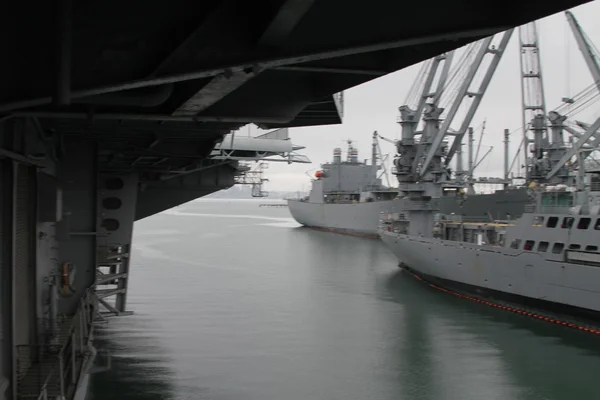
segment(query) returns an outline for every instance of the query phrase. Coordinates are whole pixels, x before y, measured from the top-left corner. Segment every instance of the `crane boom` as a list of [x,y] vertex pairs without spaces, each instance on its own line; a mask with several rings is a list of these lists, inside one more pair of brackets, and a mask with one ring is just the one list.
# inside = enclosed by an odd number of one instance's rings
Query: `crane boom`
[[[448,157],[446,157],[446,164],[448,164],[460,144],[465,133],[475,113],[488,86],[513,32],[513,28],[504,32],[499,47],[494,49],[490,47],[494,36],[483,39],[482,44],[472,63],[468,73],[460,88],[456,99],[451,106],[449,111],[438,132],[429,148],[425,159],[420,170],[420,176],[424,177],[431,163],[443,140],[446,136],[460,106],[466,96],[473,97],[473,100],[456,136]],[[476,74],[481,66],[484,58],[487,53],[493,54],[494,58],[490,63],[477,92],[469,92],[468,90],[474,79]]]
[[468,89],[472,82],[482,62],[484,57],[488,51],[493,38],[492,36],[482,40],[481,46],[473,62],[470,67],[469,71],[459,90],[457,97],[451,106],[446,116],[427,153],[426,158],[420,170],[420,176],[423,177],[427,172],[429,165],[442,142],[449,127],[457,112],[462,101],[467,94]]
[[[427,75],[419,101],[415,113],[415,120],[419,120],[421,118],[423,111],[428,99],[432,97],[434,104],[438,102],[443,91],[448,77],[448,72],[454,55],[454,51],[442,54],[433,58],[433,61]],[[438,69],[442,60],[444,63],[438,84],[436,90],[432,92],[432,86]]]
[[586,131],[568,151],[564,153],[563,157],[556,163],[550,172],[546,175],[546,179],[549,180],[557,173],[559,169],[563,167],[572,157],[576,155],[580,148],[582,148],[585,143],[595,135],[597,131],[600,127],[600,116]]
[[458,131],[458,133],[446,157],[446,166],[451,161],[468,129],[485,93],[501,59],[515,29],[510,29],[504,33],[498,47],[494,50],[490,50],[494,56],[488,67],[487,71],[473,100],[470,105],[469,109],[466,114]]
[[592,48],[586,39],[583,31],[575,17],[570,11],[566,11],[565,14],[579,48],[598,89],[600,92],[600,67],[597,58],[592,49]]
[[[529,127],[529,122],[537,115],[547,116],[546,109],[540,58],[539,42],[537,32],[536,22],[532,22],[519,27],[520,48],[521,83],[522,105],[523,150],[524,164],[526,169],[525,174],[527,181],[530,178],[529,173],[528,162],[529,144],[533,141],[528,137]],[[533,133],[536,135],[537,147],[542,144],[545,126],[541,126]],[[542,124],[545,125],[545,118]]]

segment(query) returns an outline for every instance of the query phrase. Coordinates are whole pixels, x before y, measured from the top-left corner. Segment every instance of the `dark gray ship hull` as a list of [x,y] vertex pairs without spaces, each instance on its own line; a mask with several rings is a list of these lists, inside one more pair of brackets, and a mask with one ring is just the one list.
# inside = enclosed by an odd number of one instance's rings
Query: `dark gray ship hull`
[[[311,228],[340,233],[377,238],[380,213],[393,213],[401,210],[402,200],[394,200],[352,204],[322,203],[312,203],[307,201],[293,200],[288,200],[288,206],[291,214],[298,223]],[[498,191],[492,194],[483,194],[471,196],[462,201],[452,197],[447,197],[440,199],[440,212],[444,214],[453,214],[475,217],[490,216],[494,219],[505,219],[509,214],[512,218],[516,218],[523,214],[525,207],[529,200],[526,189],[512,189],[504,191]]]
[[381,212],[393,212],[395,206],[400,206],[400,200],[395,200],[365,203],[347,204],[337,204],[313,203],[297,200],[288,200],[288,207],[291,214],[296,221],[301,224],[310,228],[340,233],[373,238],[378,238],[377,230],[379,222],[379,217]]

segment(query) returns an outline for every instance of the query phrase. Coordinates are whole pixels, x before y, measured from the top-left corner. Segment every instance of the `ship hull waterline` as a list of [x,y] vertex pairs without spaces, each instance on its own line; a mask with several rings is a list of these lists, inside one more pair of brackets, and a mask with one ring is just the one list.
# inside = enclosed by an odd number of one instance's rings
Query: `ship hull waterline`
[[394,204],[401,204],[396,200],[373,202],[369,202],[350,204],[313,203],[296,200],[288,200],[288,208],[293,218],[299,223],[310,228],[330,232],[370,238],[378,238],[378,226],[381,212],[393,212]]
[[[563,262],[552,262],[545,259],[538,253],[488,246],[478,246],[473,244],[426,238],[417,238],[390,232],[381,231],[380,236],[382,240],[398,259],[400,267],[428,283],[461,294],[469,294],[481,299],[493,300],[501,304],[517,305],[526,310],[540,310],[552,317],[563,317],[563,321],[577,322],[600,330],[600,283],[596,275],[599,268]],[[567,282],[578,282],[570,287]]]

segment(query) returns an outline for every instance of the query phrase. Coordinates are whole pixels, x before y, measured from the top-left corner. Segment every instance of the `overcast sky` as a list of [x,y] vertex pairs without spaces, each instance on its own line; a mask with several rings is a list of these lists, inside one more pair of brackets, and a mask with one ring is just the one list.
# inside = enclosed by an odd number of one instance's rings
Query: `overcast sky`
[[[345,91],[343,124],[291,129],[290,135],[294,144],[306,146],[301,152],[311,158],[312,164],[300,164],[270,163],[265,177],[269,180],[264,189],[292,191],[310,189],[310,179],[305,172],[314,175],[320,164],[331,160],[333,148],[342,147],[345,158],[346,140],[352,139],[359,151],[359,159],[369,158],[372,132],[376,130],[383,136],[392,139],[400,138],[400,127],[397,123],[398,107],[402,105],[421,66],[415,65]],[[521,104],[518,30],[516,30],[471,125],[476,128],[486,119],[486,133],[482,142],[481,155],[491,146],[495,146],[493,152],[481,163],[475,176],[501,176],[503,169],[503,129],[508,128],[513,132],[521,127]],[[538,29],[546,103],[548,112],[560,105],[562,97],[573,97],[594,82],[585,64],[563,12],[538,21]],[[598,0],[571,10],[591,40],[600,48],[600,26],[597,22],[600,15],[600,2]],[[600,102],[577,116],[578,119],[591,123],[600,115]],[[511,161],[521,141],[523,131],[517,131],[511,137]],[[394,155],[393,145],[381,141],[382,151]],[[257,135],[255,127],[241,129],[241,134]]]

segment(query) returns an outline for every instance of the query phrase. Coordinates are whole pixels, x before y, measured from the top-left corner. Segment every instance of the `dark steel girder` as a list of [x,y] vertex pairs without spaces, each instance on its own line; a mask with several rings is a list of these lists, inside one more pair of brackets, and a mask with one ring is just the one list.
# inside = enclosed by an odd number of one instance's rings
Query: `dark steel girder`
[[284,123],[289,121],[284,118],[260,118],[248,116],[249,117],[224,117],[174,115],[144,114],[126,114],[104,113],[92,113],[88,114],[84,113],[60,112],[33,111],[12,112],[12,116],[19,117],[51,118],[74,119],[79,119],[92,121],[97,120],[104,120],[159,121],[190,122],[207,122],[246,123],[250,121],[260,123]]
[[259,40],[259,45],[266,47],[279,47],[294,29],[315,1],[316,0],[286,0],[281,6],[269,25]]
[[[262,72],[262,67],[255,67],[248,71],[244,70],[240,71],[225,71],[221,74],[214,77],[201,89],[178,108],[173,115],[195,115],[205,110],[225,97]],[[258,48],[263,47],[277,47],[284,41],[288,34],[292,32],[294,28],[315,0],[286,0],[282,5],[256,44]],[[223,25],[221,18],[210,18],[211,22],[218,21]]]
[[[141,79],[107,86],[78,90],[74,90],[71,94],[72,99],[122,91],[187,81],[216,76],[223,73],[246,72],[259,68],[268,69],[335,58],[405,47],[423,45],[436,42],[453,41],[461,39],[478,38],[488,36],[507,29],[507,25],[488,28],[450,32],[398,39],[386,42],[326,50],[279,57],[258,57],[252,61],[226,65],[195,71]],[[25,108],[49,104],[53,101],[51,96],[8,103],[0,104],[0,112],[5,112]]]

